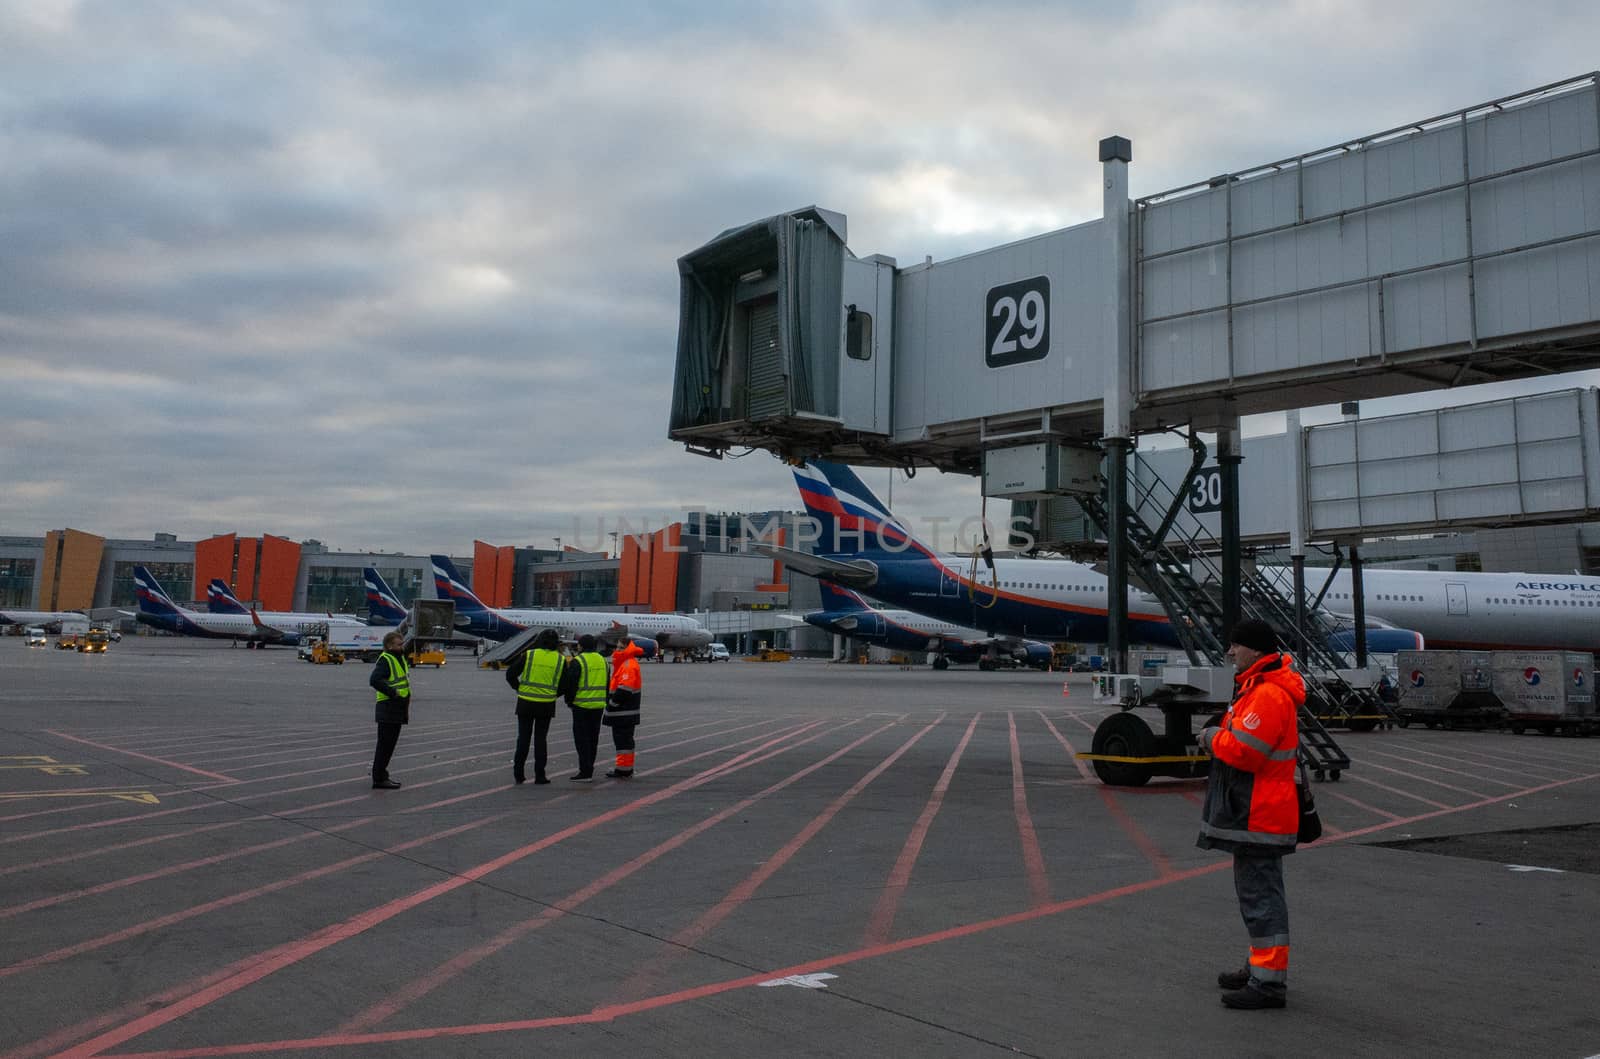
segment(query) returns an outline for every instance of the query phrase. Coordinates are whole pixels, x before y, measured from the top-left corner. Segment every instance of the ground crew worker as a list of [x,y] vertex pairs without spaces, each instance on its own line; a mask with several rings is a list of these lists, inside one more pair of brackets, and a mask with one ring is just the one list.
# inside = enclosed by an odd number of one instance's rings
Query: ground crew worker
[[640,708],[642,697],[642,675],[638,660],[645,653],[638,645],[630,640],[613,653],[612,660],[613,670],[610,685],[610,698],[604,713],[603,724],[611,728],[615,752],[615,767],[606,774],[610,778],[629,778],[633,776],[635,760],[635,731],[640,720]]
[[579,638],[579,653],[568,661],[563,692],[567,705],[572,709],[574,741],[579,771],[570,778],[577,782],[592,782],[603,713],[607,703],[609,677],[606,658],[597,652],[598,641],[593,635],[585,634]]
[[554,715],[566,661],[560,652],[560,636],[555,630],[546,628],[537,635],[531,647],[505,669],[507,683],[517,692],[516,710],[517,734],[513,764],[514,783],[521,784],[526,780],[525,768],[531,739],[534,751],[534,784],[547,784],[548,734]]
[[1198,846],[1233,852],[1235,891],[1249,939],[1248,960],[1243,968],[1217,975],[1224,1005],[1236,1009],[1285,1008],[1290,938],[1281,858],[1295,849],[1298,829],[1297,761],[1299,708],[1305,701],[1305,686],[1289,655],[1278,651],[1276,634],[1268,624],[1254,619],[1240,622],[1229,635],[1228,657],[1235,665],[1237,692],[1220,725],[1201,730],[1199,746],[1212,757]]
[[376,693],[375,719],[379,728],[372,770],[372,788],[377,789],[398,789],[402,784],[389,776],[388,767],[399,738],[401,727],[408,723],[411,692],[409,681],[409,665],[402,652],[403,637],[397,632],[390,632],[383,637],[383,653],[379,656],[368,682]]

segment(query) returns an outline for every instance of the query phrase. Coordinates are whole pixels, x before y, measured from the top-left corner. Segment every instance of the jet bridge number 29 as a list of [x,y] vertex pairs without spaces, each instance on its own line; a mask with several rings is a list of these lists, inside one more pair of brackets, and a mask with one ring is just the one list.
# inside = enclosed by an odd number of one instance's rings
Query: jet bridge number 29
[[1049,316],[1050,286],[1047,276],[1038,276],[990,288],[985,304],[986,362],[989,367],[1000,367],[1044,358],[1049,353]]

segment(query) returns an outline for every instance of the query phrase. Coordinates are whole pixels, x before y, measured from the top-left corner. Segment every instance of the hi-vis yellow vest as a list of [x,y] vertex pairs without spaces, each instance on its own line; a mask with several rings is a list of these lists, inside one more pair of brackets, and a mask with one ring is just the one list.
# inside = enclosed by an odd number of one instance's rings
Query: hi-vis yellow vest
[[398,696],[390,696],[379,690],[376,694],[376,700],[380,702],[388,700],[392,697],[409,698],[410,694],[408,671],[410,666],[404,658],[385,651],[379,658],[388,662],[389,670],[389,682],[396,690]]
[[557,697],[559,682],[565,661],[560,652],[546,649],[535,649],[527,653],[517,692],[518,699],[542,704],[554,702]]
[[599,653],[585,652],[576,657],[582,667],[579,684],[573,700],[573,707],[587,709],[605,709],[608,695],[608,674],[606,661]]

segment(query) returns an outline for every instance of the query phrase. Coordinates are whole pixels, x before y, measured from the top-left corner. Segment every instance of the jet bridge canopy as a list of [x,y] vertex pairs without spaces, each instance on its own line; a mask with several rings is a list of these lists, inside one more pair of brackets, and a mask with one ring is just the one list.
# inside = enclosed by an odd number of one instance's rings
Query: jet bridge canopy
[[[683,290],[670,436],[708,453],[748,444],[788,455],[817,454],[858,464],[926,464],[976,473],[985,451],[1033,440],[1094,441],[1104,434],[1104,400],[1128,357],[1133,430],[1600,366],[1600,77],[1590,74],[1136,200],[1110,198],[1102,219],[950,260],[900,269],[884,258],[858,259],[844,247],[844,217],[812,207],[729,231],[679,261]],[[892,370],[891,396],[882,412],[852,414],[838,394],[852,391],[864,351],[877,371]],[[875,345],[861,347],[855,318],[873,305]],[[1126,303],[1129,337],[1120,348],[1113,305]],[[851,273],[868,267],[886,273],[880,288]],[[1106,167],[1128,164],[1126,150]]]

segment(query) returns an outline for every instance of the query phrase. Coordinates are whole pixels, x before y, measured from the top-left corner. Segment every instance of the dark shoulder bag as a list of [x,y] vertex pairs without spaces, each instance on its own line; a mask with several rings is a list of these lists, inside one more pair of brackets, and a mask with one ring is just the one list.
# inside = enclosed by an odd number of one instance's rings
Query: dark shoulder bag
[[1299,762],[1297,766],[1298,825],[1297,840],[1300,844],[1313,843],[1322,836],[1322,827],[1312,792],[1310,777],[1303,763]]

